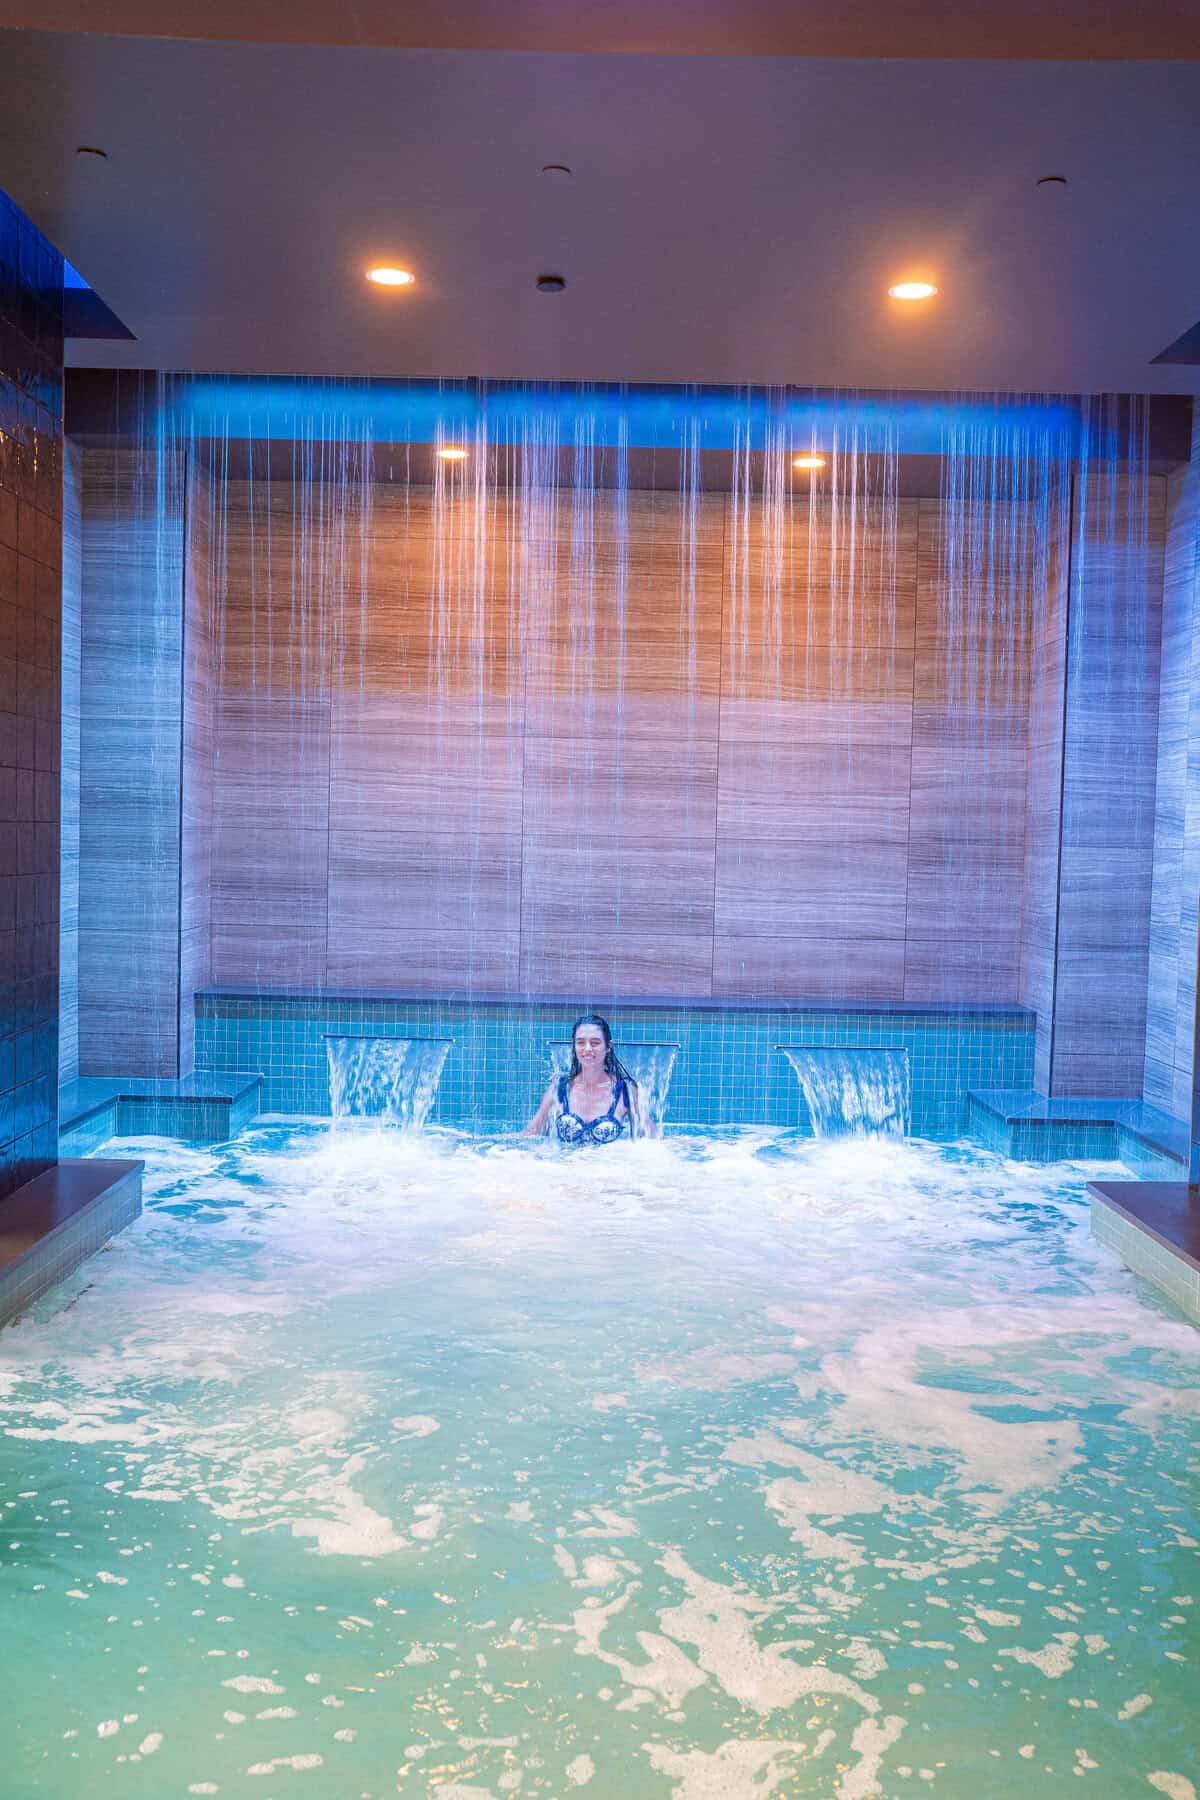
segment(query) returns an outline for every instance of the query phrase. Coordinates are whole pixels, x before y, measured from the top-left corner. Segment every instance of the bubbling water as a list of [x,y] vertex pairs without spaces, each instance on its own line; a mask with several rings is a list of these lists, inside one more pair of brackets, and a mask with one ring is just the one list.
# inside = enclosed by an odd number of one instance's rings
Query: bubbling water
[[[249,1776],[314,1771],[313,1794],[441,1794],[559,1800],[579,1787],[636,1800],[755,1800],[772,1791],[825,1800],[920,1792],[1055,1795],[1077,1772],[1102,1800],[1200,1783],[1193,1719],[1200,1524],[1192,1473],[1200,1446],[1200,1338],[1088,1237],[1085,1166],[1023,1167],[973,1147],[750,1130],[670,1136],[565,1157],[543,1140],[331,1131],[316,1126],[260,1126],[227,1146],[122,1145],[147,1159],[146,1213],[73,1281],[4,1333],[0,1373],[0,1487],[6,1503],[0,1598],[15,1654],[6,1670],[10,1791],[72,1800],[256,1790]],[[87,1679],[63,1680],[64,1640]]]

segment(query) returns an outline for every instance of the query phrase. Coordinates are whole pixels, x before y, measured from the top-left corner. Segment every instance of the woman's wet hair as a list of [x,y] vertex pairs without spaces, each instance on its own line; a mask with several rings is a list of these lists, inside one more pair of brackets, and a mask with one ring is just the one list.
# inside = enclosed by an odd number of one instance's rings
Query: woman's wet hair
[[636,1089],[637,1084],[630,1073],[617,1056],[613,1046],[611,1029],[606,1019],[597,1014],[587,1014],[577,1019],[571,1029],[571,1056],[568,1071],[568,1080],[572,1080],[582,1072],[575,1046],[576,1034],[581,1026],[594,1025],[601,1031],[605,1046],[604,1070],[616,1081],[624,1081],[629,1089]]

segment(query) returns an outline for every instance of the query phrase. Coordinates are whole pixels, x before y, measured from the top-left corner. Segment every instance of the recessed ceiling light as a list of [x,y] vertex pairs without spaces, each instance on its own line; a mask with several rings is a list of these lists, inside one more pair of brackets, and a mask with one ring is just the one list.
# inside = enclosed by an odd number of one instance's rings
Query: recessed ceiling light
[[934,284],[923,281],[904,281],[889,287],[888,294],[892,297],[902,301],[918,301],[935,296],[939,290]]
[[101,148],[91,145],[79,145],[76,150],[77,155],[107,160],[107,152]]
[[572,174],[571,168],[563,163],[549,163],[542,166],[542,173],[548,176],[560,178],[569,178]]
[[537,276],[535,285],[538,291],[544,293],[560,293],[566,288],[565,278],[558,274],[544,273]]
[[799,470],[815,470],[825,466],[825,458],[815,453],[796,455],[793,459],[793,467]]
[[388,287],[404,287],[413,284],[415,279],[412,273],[404,269],[390,266],[376,266],[366,270],[366,278],[377,285]]
[[436,454],[442,459],[448,461],[463,461],[467,455],[466,449],[460,446],[445,445],[439,448]]
[[1039,188],[1050,188],[1065,187],[1067,183],[1067,177],[1057,174],[1051,174],[1039,178],[1034,185]]

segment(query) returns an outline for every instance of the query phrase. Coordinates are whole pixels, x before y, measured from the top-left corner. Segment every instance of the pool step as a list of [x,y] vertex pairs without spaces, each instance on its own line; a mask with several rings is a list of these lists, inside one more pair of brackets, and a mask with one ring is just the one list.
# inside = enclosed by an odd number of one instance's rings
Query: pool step
[[1073,1158],[1119,1159],[1140,1176],[1169,1181],[1187,1172],[1188,1124],[1141,1100],[1104,1097],[1048,1097],[1029,1089],[970,1090],[968,1130],[986,1145],[1004,1155],[1025,1161],[1042,1162]]
[[260,1111],[263,1078],[257,1073],[199,1072],[179,1080],[106,1077],[84,1077],[61,1088],[59,1099],[59,1155],[86,1156],[113,1137],[156,1135],[197,1143],[224,1142],[237,1135]]

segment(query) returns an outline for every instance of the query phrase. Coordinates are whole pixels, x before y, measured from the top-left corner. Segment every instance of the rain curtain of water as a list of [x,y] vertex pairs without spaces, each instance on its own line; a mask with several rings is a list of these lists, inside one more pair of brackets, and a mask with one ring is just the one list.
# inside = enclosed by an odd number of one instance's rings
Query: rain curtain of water
[[[209,986],[261,995],[380,994],[495,1008],[467,1060],[522,1075],[535,1103],[549,1021],[504,999],[621,1009],[646,1000],[714,1005],[704,1054],[736,1055],[726,1002],[1028,1000],[1028,749],[1038,661],[1072,531],[1098,567],[1105,536],[1145,537],[1145,421],[1095,406],[964,397],[912,425],[911,403],[776,390],[671,394],[652,411],[636,392],[446,386],[412,430],[397,422],[405,387],[316,381],[257,385],[178,376],[143,385],[114,450],[90,452],[92,500],[106,482],[117,532],[141,531],[152,585],[185,596],[172,643],[151,632],[136,682],[149,695],[183,663],[182,746],[144,734],[143,762],[182,790],[158,815],[148,856],[175,878],[132,884],[126,920],[148,936],[173,921],[176,976],[143,1005],[138,1073],[174,1073],[188,1064],[192,989]],[[627,1034],[654,1037],[654,1019],[631,1012]],[[799,473],[792,458],[816,450],[820,471]],[[81,908],[90,875],[81,843]]]

